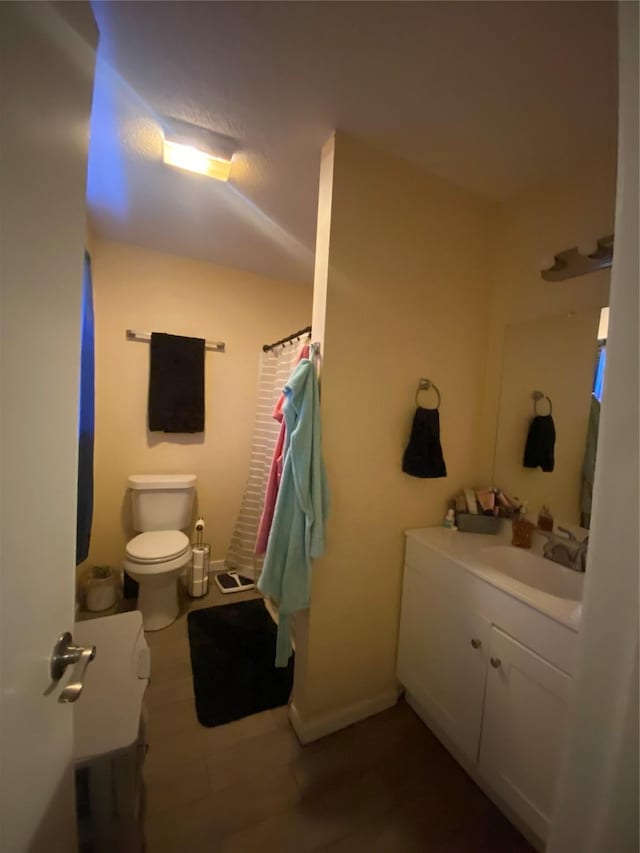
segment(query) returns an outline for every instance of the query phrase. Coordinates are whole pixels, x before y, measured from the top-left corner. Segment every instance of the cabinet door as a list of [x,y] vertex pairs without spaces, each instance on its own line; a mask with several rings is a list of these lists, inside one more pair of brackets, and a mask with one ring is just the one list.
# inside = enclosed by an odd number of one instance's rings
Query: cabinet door
[[438,577],[438,570],[431,573],[405,566],[397,668],[398,679],[417,700],[458,749],[473,763],[477,762],[482,712],[482,706],[490,633],[490,623],[478,615],[466,612],[468,605]]
[[496,792],[521,817],[541,839],[546,840],[554,802],[556,780],[564,739],[567,703],[572,680],[569,676],[494,626],[491,632],[490,663],[488,670],[479,769],[481,774]]

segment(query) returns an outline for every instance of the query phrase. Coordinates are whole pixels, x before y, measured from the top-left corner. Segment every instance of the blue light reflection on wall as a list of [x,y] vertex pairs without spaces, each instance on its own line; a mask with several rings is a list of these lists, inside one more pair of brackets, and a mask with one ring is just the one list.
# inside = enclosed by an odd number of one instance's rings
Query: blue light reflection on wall
[[103,46],[101,41],[98,60],[96,64],[88,164],[87,189],[87,202],[91,209],[104,211],[114,218],[121,218],[127,213],[129,203],[121,145],[119,138],[116,109],[118,78],[105,60],[99,57],[103,52]]
[[606,362],[606,342],[599,348],[593,387],[593,394],[600,403],[602,403],[603,390],[604,386],[604,378]]

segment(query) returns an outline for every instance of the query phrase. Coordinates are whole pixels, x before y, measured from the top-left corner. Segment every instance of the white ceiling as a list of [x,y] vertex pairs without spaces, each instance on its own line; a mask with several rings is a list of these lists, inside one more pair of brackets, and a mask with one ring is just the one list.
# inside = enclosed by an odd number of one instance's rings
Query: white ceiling
[[[503,199],[530,184],[600,158],[615,157],[616,117],[616,3],[605,2],[93,2],[101,35],[91,138],[88,194],[93,228],[105,237],[291,280],[310,281],[312,277],[320,148],[334,128],[350,132],[435,174],[489,197]],[[239,148],[229,186],[182,172],[161,164],[161,117],[172,116],[236,138]]]

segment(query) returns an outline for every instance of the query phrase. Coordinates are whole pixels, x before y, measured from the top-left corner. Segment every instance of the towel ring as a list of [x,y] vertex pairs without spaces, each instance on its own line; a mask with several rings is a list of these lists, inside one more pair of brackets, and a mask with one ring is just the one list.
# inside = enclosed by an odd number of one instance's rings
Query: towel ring
[[436,392],[437,398],[437,404],[434,409],[439,409],[441,402],[441,395],[437,386],[428,379],[420,378],[418,386],[415,395],[415,404],[417,409],[419,406],[419,395],[421,391],[432,389]]
[[532,395],[534,411],[534,415],[538,415],[537,405],[540,400],[544,399],[548,402],[549,408],[548,416],[552,414],[552,403],[549,397],[540,391],[535,390]]

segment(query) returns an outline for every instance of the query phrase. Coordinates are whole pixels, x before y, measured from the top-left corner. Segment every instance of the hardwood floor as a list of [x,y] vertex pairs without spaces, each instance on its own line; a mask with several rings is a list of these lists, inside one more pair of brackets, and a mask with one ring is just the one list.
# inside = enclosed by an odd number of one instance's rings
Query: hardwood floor
[[167,629],[146,635],[152,654],[152,678],[146,695],[150,747],[145,765],[147,853],[355,853],[530,853],[531,847],[474,784],[405,703],[303,748],[288,724],[287,708],[264,712],[224,726],[206,729],[197,722],[193,697],[186,620],[187,609],[225,604],[254,597],[253,591],[224,597],[214,587],[206,598],[185,604],[177,621]]

